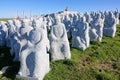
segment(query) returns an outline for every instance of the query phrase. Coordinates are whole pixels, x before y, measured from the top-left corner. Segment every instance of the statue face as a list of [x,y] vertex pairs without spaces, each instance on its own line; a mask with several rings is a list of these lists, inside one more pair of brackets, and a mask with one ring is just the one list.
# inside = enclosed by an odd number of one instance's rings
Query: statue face
[[62,37],[63,33],[63,30],[61,26],[56,26],[53,28],[53,32],[55,36],[59,38]]
[[39,28],[40,24],[40,22],[35,20],[35,21],[32,22],[33,29],[34,28]]
[[55,23],[60,23],[60,16],[59,15],[55,15]]
[[39,42],[40,43],[39,41],[42,39],[42,34],[41,29],[39,30],[35,29],[37,30],[30,32],[29,37],[30,42],[34,44]]

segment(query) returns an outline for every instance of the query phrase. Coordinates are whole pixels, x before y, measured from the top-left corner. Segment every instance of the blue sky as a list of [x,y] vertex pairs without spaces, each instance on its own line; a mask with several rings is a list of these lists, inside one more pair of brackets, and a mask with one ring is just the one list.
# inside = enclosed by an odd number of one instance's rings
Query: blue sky
[[103,11],[108,10],[106,11],[112,10],[116,10],[116,8],[118,8],[120,12],[120,0],[0,0],[0,17],[13,17],[13,15],[17,14],[18,11],[18,15],[21,16],[23,12],[23,10],[28,17],[30,15],[30,11],[33,15],[43,14],[52,13],[60,11],[63,11],[67,5],[69,8],[69,10],[73,11],[84,12],[97,11],[101,10]]

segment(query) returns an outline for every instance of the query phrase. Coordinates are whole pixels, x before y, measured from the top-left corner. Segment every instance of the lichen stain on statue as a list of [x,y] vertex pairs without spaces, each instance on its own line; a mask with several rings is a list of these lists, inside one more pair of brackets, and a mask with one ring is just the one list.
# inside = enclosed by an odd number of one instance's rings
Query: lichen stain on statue
[[64,24],[60,22],[60,18],[59,15],[55,15],[55,24],[56,25],[52,26],[50,37],[50,46],[51,58],[54,62],[54,60],[66,59],[70,59],[71,57],[70,49],[69,44],[67,37],[66,28],[65,30],[65,25]]
[[19,76],[25,77],[25,79],[29,79],[29,78],[34,80],[35,79],[42,80],[46,73],[48,73],[50,69],[49,66],[49,54],[47,54],[47,49],[46,51],[47,47],[46,49],[47,45],[45,43],[46,37],[45,39],[45,34],[43,28],[42,28],[38,25],[40,24],[36,22],[38,21],[33,21],[33,28],[35,28],[31,30],[29,34],[27,44],[24,46],[26,46],[25,49],[21,52],[20,59],[20,68],[19,73],[18,71]]

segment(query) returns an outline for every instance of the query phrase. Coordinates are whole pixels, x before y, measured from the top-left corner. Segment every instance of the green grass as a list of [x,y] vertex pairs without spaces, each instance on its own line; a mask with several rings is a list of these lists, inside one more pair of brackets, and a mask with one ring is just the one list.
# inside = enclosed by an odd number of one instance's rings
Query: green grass
[[[107,37],[103,37],[103,39],[101,43],[96,41],[92,41],[90,47],[85,50],[86,51],[82,51],[72,48],[71,49],[71,53],[72,57],[71,60],[62,60],[50,62],[51,69],[49,73],[45,76],[44,80],[120,80],[120,25],[118,25],[117,28],[116,36],[113,38]],[[10,58],[11,56],[7,53],[9,53],[9,49],[4,47],[0,47],[0,68],[1,68],[6,65],[10,65],[10,66],[4,75],[0,75],[0,79],[2,78],[6,78],[2,80],[23,80],[21,79],[17,79],[15,78],[15,74],[16,74],[19,68],[19,63],[14,63],[12,62],[12,58]]]
[[0,21],[5,21],[5,22],[9,20],[9,18],[0,18]]

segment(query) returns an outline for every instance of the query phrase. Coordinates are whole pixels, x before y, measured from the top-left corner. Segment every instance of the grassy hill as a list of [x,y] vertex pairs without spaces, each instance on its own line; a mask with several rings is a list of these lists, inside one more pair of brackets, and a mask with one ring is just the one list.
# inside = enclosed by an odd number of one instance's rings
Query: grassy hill
[[8,21],[10,19],[8,18],[0,18],[0,21]]
[[[120,25],[118,25],[117,28],[116,36],[113,38],[107,37],[103,37],[103,39],[101,43],[96,41],[92,41],[90,47],[85,50],[86,51],[82,51],[75,49],[71,48],[72,59],[70,60],[63,60],[52,62],[50,62],[51,70],[45,77],[44,80],[120,80]],[[19,63],[14,63],[12,62],[12,58],[9,53],[9,49],[5,47],[0,47],[0,70],[3,66],[7,65],[11,65],[10,66],[7,70],[5,74],[0,76],[0,79],[7,80],[23,80],[21,79],[16,79],[15,77],[15,73],[16,75],[19,68]]]

